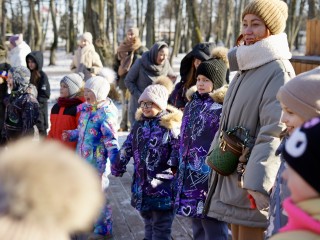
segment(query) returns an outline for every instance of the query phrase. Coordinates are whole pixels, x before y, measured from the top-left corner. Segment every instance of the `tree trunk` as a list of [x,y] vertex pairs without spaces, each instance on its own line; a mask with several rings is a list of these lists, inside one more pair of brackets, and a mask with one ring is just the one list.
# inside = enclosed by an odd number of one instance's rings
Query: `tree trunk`
[[181,32],[182,14],[182,4],[181,0],[175,0],[174,2],[174,6],[176,18],[175,21],[176,21],[175,26],[174,43],[172,53],[170,58],[170,62],[172,65],[173,59],[176,55],[177,56],[180,46],[181,40]]
[[1,38],[1,45],[3,46],[5,45],[6,25],[6,13],[5,2],[4,0],[0,0],[0,24],[1,32],[0,30]]
[[[34,25],[34,30],[36,34],[35,35],[35,39],[34,50],[41,50],[42,40],[42,28],[40,22],[40,20],[37,13],[36,12],[35,7],[33,2],[33,5],[33,6],[31,10],[33,11]],[[30,1],[32,2],[34,1],[32,0]]]
[[188,15],[189,20],[191,20],[193,36],[192,34],[192,46],[194,46],[199,43],[202,42],[202,36],[200,27],[198,19],[196,12],[196,0],[186,0],[186,3]]
[[210,37],[212,33],[212,27],[213,11],[213,0],[210,0],[209,3],[209,15],[208,17],[209,21],[207,30],[205,40],[208,42],[210,39]]
[[155,41],[155,4],[154,0],[148,0],[147,5],[146,25],[146,46],[150,49],[153,45]]
[[54,0],[50,0],[50,11],[52,18],[53,29],[54,35],[54,40],[50,49],[50,56],[49,65],[55,65],[56,63],[56,55],[55,55],[58,44],[58,32],[56,20],[56,13],[55,2]]
[[315,0],[308,0],[308,19],[312,19],[316,17],[316,4]]
[[68,34],[69,32],[69,40],[68,38],[69,46],[69,51],[67,52],[73,52],[76,47],[76,35],[74,25],[74,7],[73,9],[74,1],[72,0],[68,0],[69,15],[69,19],[68,23],[69,29]]

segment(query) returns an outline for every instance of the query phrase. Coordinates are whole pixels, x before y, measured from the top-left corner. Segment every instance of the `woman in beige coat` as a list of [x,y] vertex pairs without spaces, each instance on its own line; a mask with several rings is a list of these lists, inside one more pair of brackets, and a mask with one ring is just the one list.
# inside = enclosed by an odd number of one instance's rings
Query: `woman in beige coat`
[[[237,46],[230,50],[228,55],[231,71],[238,71],[231,83],[225,97],[219,131],[214,138],[211,148],[212,150],[218,143],[221,130],[228,130],[240,125],[249,131],[251,138],[251,153],[245,168],[242,188],[238,186],[238,175],[236,170],[228,176],[217,175],[216,171],[212,171],[211,181],[210,187],[205,207],[205,212],[208,216],[231,223],[232,239],[239,240],[258,240],[264,238],[263,233],[267,225],[267,221],[269,201],[269,192],[273,185],[280,162],[275,155],[275,151],[280,142],[279,137],[282,127],[280,122],[281,114],[281,107],[276,98],[277,91],[284,83],[295,75],[292,66],[289,61],[291,54],[288,46],[287,37],[284,31],[288,14],[288,9],[285,2],[278,0],[254,0],[246,6],[242,15],[242,32]],[[244,140],[244,136],[239,135],[240,139]]]
[[92,35],[90,32],[86,32],[81,36],[79,46],[74,55],[73,60],[70,67],[73,72],[83,72],[85,75],[85,80],[86,80],[91,77],[91,74],[97,75],[103,66],[100,57],[96,51],[92,41],[93,40]]

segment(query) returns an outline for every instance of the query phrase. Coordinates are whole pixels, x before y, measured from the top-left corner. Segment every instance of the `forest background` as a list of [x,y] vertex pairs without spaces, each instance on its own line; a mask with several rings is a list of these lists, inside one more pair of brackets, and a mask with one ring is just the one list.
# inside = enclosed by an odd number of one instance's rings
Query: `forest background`
[[[67,53],[73,53],[77,46],[77,40],[80,34],[86,31],[91,32],[95,40],[94,44],[105,66],[111,66],[114,54],[120,42],[124,39],[126,30],[130,27],[135,26],[139,28],[142,41],[149,49],[155,41],[163,40],[169,44],[171,51],[171,62],[178,53],[186,53],[197,43],[205,41],[214,42],[218,45],[223,45],[229,48],[233,46],[240,32],[241,24],[241,14],[245,6],[250,0],[115,0],[0,0],[0,40],[3,46],[12,34],[23,33],[24,39],[30,46],[32,50],[41,50],[50,49],[49,65],[56,65],[56,52],[58,47],[64,47]],[[286,30],[291,51],[296,50],[300,45],[305,32],[306,20],[315,18],[320,15],[320,0],[285,0],[289,7],[289,15]]]

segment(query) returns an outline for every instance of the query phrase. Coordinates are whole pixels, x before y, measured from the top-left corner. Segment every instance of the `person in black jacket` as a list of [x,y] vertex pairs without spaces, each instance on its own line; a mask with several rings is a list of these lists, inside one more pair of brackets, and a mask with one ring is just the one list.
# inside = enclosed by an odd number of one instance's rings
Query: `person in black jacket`
[[48,122],[48,100],[50,97],[50,86],[47,75],[42,71],[43,63],[43,53],[39,51],[33,51],[28,54],[26,58],[27,66],[31,73],[30,83],[36,86],[38,93],[37,99],[39,103],[40,107],[39,116],[37,123],[37,127],[41,136],[47,136]]

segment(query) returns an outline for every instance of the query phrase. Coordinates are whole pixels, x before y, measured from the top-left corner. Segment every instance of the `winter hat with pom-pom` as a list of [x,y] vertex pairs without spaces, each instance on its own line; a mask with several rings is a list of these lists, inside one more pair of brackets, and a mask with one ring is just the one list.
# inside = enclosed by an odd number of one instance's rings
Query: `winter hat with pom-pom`
[[288,17],[288,7],[286,3],[284,1],[280,0],[253,0],[246,6],[242,14],[242,19],[248,14],[253,14],[261,18],[264,22],[267,27],[270,31],[272,35],[278,34],[283,32],[285,29],[286,25],[286,21]]
[[30,79],[31,74],[29,69],[27,67],[21,66],[17,66],[19,67],[14,67],[10,68],[9,72],[12,74],[13,84],[13,89],[11,90],[15,91],[25,87],[29,85]]
[[64,83],[68,86],[69,92],[69,97],[72,97],[78,94],[81,90],[84,85],[84,74],[82,73],[72,73],[65,76],[61,79],[60,83]]
[[162,110],[166,110],[167,106],[167,103],[169,95],[172,91],[173,87],[173,83],[172,82],[168,77],[164,76],[159,76],[155,82],[151,85],[150,85],[146,88],[145,89],[141,95],[138,100],[139,103],[143,101],[149,101],[155,103]]
[[110,90],[110,85],[108,81],[104,78],[100,76],[93,76],[85,82],[85,84],[84,88],[90,89],[95,95],[96,99],[98,102],[104,100],[106,100]]
[[106,67],[102,67],[104,68],[101,68],[99,72],[98,71],[97,76],[100,76],[106,79],[109,83],[110,84],[111,84],[115,83],[116,75],[116,73],[111,69]]
[[221,87],[225,84],[227,70],[227,66],[223,59],[219,58],[213,58],[208,60],[201,63],[197,69],[196,74],[196,76],[201,75],[205,76],[207,78],[213,82],[214,89],[217,89]]
[[72,151],[57,142],[50,141],[36,142],[29,139],[24,139],[7,146],[9,151],[1,151],[0,162],[0,239],[21,240],[68,240],[71,233],[78,231],[89,230],[89,228],[98,215],[99,211],[103,204],[103,198],[100,181],[95,170]]

